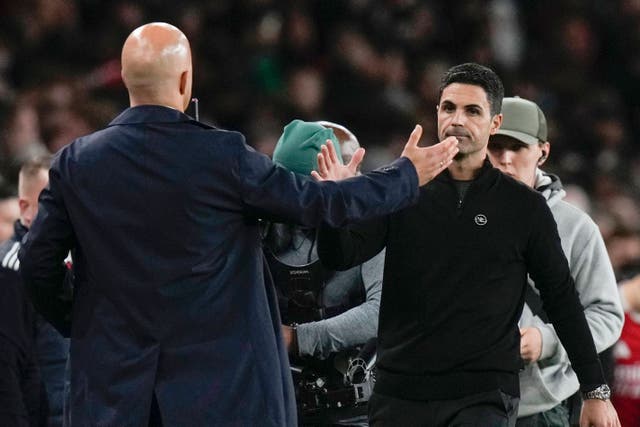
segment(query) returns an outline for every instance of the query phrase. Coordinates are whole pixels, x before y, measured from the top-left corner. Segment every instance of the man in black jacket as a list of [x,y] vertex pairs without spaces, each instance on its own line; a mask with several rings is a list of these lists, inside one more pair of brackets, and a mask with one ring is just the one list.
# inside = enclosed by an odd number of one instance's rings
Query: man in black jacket
[[545,307],[577,372],[585,399],[581,425],[607,426],[619,424],[616,413],[608,399],[608,392],[594,345],[560,243],[555,222],[543,198],[530,189],[493,168],[486,158],[488,138],[500,128],[503,87],[498,76],[491,70],[477,64],[463,64],[451,68],[443,77],[437,113],[439,139],[456,136],[459,152],[450,167],[421,189],[419,203],[384,218],[342,230],[325,227],[320,235],[319,252],[322,261],[330,268],[343,269],[363,262],[387,246],[378,336],[377,380],[369,411],[371,425],[465,425],[500,426],[515,425],[519,394],[518,373],[522,366],[519,351],[520,336],[518,326],[528,274],[539,284]]

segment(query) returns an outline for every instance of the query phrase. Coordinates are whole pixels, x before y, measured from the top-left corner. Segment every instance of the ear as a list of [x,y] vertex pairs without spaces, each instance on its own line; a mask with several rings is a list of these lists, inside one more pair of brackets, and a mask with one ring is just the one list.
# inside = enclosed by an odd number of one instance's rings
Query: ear
[[19,204],[20,214],[21,218],[25,213],[29,207],[29,202],[25,199],[20,198],[18,202]]
[[179,87],[180,95],[184,96],[188,88],[188,84],[189,72],[188,70],[181,72],[180,79],[180,83]]
[[542,166],[546,161],[548,158],[550,151],[550,143],[548,142],[543,142],[545,143],[540,143],[541,152],[541,156],[537,162],[538,166]]
[[501,126],[503,117],[502,114],[496,114],[492,119],[491,127],[490,131],[490,135],[494,135],[500,127]]

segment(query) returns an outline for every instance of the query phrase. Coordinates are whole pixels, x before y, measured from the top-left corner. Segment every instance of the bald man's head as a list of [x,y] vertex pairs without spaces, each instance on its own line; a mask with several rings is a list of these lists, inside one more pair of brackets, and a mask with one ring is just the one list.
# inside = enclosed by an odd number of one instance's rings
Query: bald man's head
[[186,36],[177,28],[169,24],[156,22],[143,25],[134,30],[125,41],[122,51],[122,78],[129,92],[131,106],[147,104],[164,105],[184,111],[190,102],[192,83],[192,67],[190,46]]

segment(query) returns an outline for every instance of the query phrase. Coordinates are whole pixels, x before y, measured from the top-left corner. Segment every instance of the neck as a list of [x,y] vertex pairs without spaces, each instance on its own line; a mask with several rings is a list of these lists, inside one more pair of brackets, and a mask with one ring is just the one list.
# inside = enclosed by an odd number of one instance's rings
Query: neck
[[455,158],[451,164],[448,169],[453,179],[458,180],[465,181],[474,179],[480,173],[486,156],[486,152],[483,151]]
[[185,112],[182,103],[182,98],[178,99],[170,99],[167,97],[149,96],[145,96],[135,95],[129,94],[130,103],[130,107],[134,107],[142,105],[155,105],[162,106],[170,108],[175,109],[181,112]]

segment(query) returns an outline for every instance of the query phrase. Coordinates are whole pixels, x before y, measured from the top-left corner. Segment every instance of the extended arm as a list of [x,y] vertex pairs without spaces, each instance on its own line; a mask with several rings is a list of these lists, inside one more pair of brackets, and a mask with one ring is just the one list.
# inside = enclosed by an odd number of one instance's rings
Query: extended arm
[[[418,185],[424,185],[450,164],[457,151],[457,140],[452,137],[430,147],[419,147],[418,143],[422,134],[422,128],[417,125],[411,134],[400,158],[390,165],[361,176],[343,179],[354,173],[362,156],[362,152],[347,165],[338,165],[337,159],[332,155],[330,143],[319,156],[322,178],[317,172],[313,176],[326,180],[321,182],[289,172],[273,165],[266,156],[258,154],[243,143],[243,149],[237,156],[236,175],[239,180],[243,200],[249,209],[258,216],[282,222],[294,222],[315,228],[323,221],[334,227],[338,227],[360,220],[365,220],[389,214],[416,202],[418,197]],[[341,179],[336,182],[329,179]]]
[[274,165],[268,157],[258,153],[244,145],[237,155],[238,164],[236,168],[242,199],[249,213],[276,222],[291,222],[315,228],[323,221],[335,226],[341,226],[356,221],[383,215],[399,210],[415,202],[418,196],[418,177],[411,161],[405,158],[398,159],[390,165],[364,175],[351,178],[339,182],[329,181],[319,182],[310,177],[299,175]]

